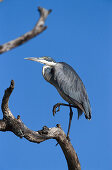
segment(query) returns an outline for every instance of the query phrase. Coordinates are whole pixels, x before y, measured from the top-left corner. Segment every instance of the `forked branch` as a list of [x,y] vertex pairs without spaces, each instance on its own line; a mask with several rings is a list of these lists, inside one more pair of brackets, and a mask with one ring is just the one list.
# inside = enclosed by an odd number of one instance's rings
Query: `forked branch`
[[70,141],[68,141],[64,132],[61,128],[60,125],[57,125],[57,127],[49,128],[45,126],[44,126],[42,130],[36,131],[31,130],[27,127],[24,124],[21,120],[19,114],[16,119],[13,114],[11,112],[8,106],[9,98],[14,88],[14,82],[12,79],[10,87],[5,90],[4,96],[2,100],[2,104],[1,107],[3,114],[3,118],[4,119],[0,120],[0,131],[10,131],[14,133],[17,136],[21,138],[25,138],[31,142],[39,143],[49,139],[54,139],[58,142],[62,149],[64,154],[67,161],[68,167],[69,170],[81,170],[81,169],[80,165],[79,160],[75,151]]
[[34,28],[30,31],[28,32],[16,39],[2,45],[0,45],[0,54],[1,54],[10,50],[16,47],[21,45],[31,39],[38,35],[42,32],[48,27],[43,25],[45,24],[45,21],[46,19],[49,14],[49,12],[50,14],[52,10],[48,10],[44,8],[38,7],[38,10],[40,14],[40,17],[37,23]]

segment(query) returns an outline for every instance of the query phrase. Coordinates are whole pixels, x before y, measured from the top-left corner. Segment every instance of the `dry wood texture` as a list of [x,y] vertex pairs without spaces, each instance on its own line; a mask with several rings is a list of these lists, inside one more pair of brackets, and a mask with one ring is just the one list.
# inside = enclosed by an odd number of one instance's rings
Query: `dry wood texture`
[[31,130],[27,127],[25,125],[21,120],[19,115],[17,116],[17,120],[11,112],[8,106],[9,98],[14,88],[14,81],[12,80],[9,88],[6,89],[3,97],[2,102],[1,108],[3,113],[3,118],[4,119],[0,120],[0,131],[6,132],[4,131],[10,131],[14,133],[17,136],[21,138],[25,138],[31,142],[39,143],[49,139],[56,139],[62,149],[64,154],[67,161],[68,167],[69,170],[81,170],[80,164],[76,153],[71,143],[67,138],[64,132],[61,128],[60,125],[57,125],[57,127],[49,128],[45,126],[41,129],[43,130],[35,131]]

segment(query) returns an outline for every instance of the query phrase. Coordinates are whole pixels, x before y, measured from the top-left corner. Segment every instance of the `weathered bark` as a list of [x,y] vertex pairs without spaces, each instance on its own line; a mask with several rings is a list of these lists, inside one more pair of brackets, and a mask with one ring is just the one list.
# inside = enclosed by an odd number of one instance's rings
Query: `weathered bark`
[[10,50],[16,47],[21,45],[31,39],[38,35],[42,32],[48,27],[43,25],[45,24],[45,21],[46,19],[49,14],[52,10],[47,10],[44,8],[38,7],[38,10],[40,14],[40,17],[37,23],[34,28],[30,31],[28,32],[16,39],[2,45],[0,45],[0,54],[1,54]]
[[64,132],[61,128],[60,125],[57,125],[57,127],[49,128],[45,126],[44,126],[42,130],[36,131],[31,130],[27,127],[24,124],[21,120],[19,115],[17,116],[17,120],[11,112],[8,106],[9,98],[14,88],[14,82],[12,79],[10,87],[5,90],[4,96],[2,100],[2,104],[1,107],[3,114],[3,118],[4,119],[0,120],[0,131],[10,131],[14,133],[17,136],[21,138],[25,138],[31,142],[39,143],[49,139],[54,139],[58,142],[62,149],[64,154],[67,161],[68,167],[69,170],[81,170],[80,164],[76,153],[70,141],[69,142]]

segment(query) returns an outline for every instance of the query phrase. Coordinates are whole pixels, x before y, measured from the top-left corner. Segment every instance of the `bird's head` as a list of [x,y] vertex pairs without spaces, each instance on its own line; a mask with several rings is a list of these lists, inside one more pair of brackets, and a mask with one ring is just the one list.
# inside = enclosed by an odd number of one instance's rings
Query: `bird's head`
[[33,61],[39,62],[46,65],[43,66],[43,68],[42,73],[44,78],[45,78],[46,81],[50,82],[50,80],[52,76],[52,71],[53,67],[57,64],[56,63],[52,58],[47,56],[42,56],[44,57],[35,58],[33,57],[29,58],[25,58],[25,59]]

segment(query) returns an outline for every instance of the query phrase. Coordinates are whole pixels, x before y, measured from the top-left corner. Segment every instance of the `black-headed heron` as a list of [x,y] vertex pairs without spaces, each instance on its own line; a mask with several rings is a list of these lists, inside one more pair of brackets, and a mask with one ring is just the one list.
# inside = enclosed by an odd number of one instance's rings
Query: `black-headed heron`
[[[84,112],[86,119],[91,119],[91,109],[90,104],[86,90],[82,81],[78,75],[73,68],[69,65],[63,62],[56,62],[50,57],[43,56],[45,57],[35,58],[34,57],[28,58],[24,58],[26,59],[42,63],[43,64],[44,64],[42,71],[43,76],[45,80],[52,84],[52,85],[56,87],[57,90],[63,99],[69,103],[70,104],[58,103],[53,107],[53,115],[58,111],[60,110],[60,107],[61,105],[70,107],[70,114],[69,125],[68,129],[67,136],[69,139],[69,134],[71,123],[73,113],[72,111],[72,107],[77,108],[78,112],[78,119],[82,114]],[[57,107],[58,109],[57,111],[56,109]]]

